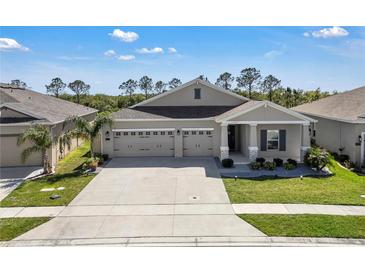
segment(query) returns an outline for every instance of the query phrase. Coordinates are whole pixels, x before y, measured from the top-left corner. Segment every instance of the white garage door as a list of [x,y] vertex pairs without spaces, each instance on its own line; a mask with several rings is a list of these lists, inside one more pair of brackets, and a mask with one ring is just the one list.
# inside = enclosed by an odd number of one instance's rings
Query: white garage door
[[124,157],[147,156],[174,156],[174,133],[173,129],[160,129],[156,130],[128,130],[116,131],[113,133],[114,141],[114,155],[118,157]]
[[183,144],[184,156],[212,156],[213,154],[213,131],[211,130],[184,130],[183,128]]

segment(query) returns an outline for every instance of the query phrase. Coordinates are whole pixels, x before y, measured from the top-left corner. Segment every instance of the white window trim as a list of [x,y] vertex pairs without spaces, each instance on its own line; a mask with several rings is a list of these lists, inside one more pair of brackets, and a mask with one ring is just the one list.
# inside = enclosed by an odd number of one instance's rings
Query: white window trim
[[[267,132],[267,139],[266,141],[267,151],[279,151],[280,145],[280,131],[275,129],[268,129]],[[273,149],[269,149],[269,142],[268,133],[269,131],[273,131],[277,132],[278,136],[278,139],[277,140],[278,144],[277,148]],[[273,141],[277,141],[275,140],[270,140]]]

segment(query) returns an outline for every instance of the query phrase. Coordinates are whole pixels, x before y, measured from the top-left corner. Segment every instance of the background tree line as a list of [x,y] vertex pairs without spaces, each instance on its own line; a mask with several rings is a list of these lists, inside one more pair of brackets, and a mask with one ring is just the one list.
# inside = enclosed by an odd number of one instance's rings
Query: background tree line
[[[53,78],[49,84],[45,86],[47,91],[50,95],[98,109],[103,112],[108,111],[112,112],[138,103],[149,98],[181,85],[182,81],[178,78],[174,78],[167,82],[159,80],[154,83],[152,78],[143,75],[139,80],[129,79],[121,83],[118,88],[121,93],[117,96],[113,96],[100,93],[93,95],[89,95],[90,86],[81,80],[76,80],[68,84],[64,83],[59,77]],[[302,104],[315,101],[330,95],[330,93],[321,91],[320,89],[306,91],[299,89],[288,87],[283,87],[280,80],[271,74],[263,77],[260,71],[255,68],[243,68],[238,76],[234,76],[228,72],[221,73],[214,83],[225,89],[254,100],[268,100],[289,108]],[[28,88],[27,84],[20,80],[12,80],[10,84],[23,88]],[[198,78],[209,82],[209,79],[202,74]],[[70,94],[65,92],[66,87],[74,94]]]

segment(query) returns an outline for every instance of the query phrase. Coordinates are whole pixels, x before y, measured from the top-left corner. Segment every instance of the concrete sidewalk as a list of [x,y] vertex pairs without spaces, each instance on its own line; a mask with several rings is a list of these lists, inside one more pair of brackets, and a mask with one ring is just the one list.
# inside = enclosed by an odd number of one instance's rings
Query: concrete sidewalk
[[365,206],[324,205],[308,204],[215,204],[180,204],[172,205],[118,205],[74,206],[34,207],[7,207],[0,208],[0,218],[25,217],[65,217],[120,216],[145,216],[178,215],[221,215],[244,214],[312,214],[365,216]]
[[307,204],[232,204],[235,214],[313,214],[336,215],[340,215],[347,216],[345,215],[360,216],[365,216],[365,206],[356,206],[334,205],[329,205]]

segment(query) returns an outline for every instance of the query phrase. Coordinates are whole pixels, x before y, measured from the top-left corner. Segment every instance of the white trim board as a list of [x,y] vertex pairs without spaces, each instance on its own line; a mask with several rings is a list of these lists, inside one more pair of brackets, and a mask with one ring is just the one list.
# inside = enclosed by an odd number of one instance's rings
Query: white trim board
[[177,87],[168,91],[162,93],[146,100],[132,106],[129,108],[133,108],[137,106],[141,106],[159,99],[163,97],[171,94],[191,85],[196,84],[194,83],[204,85],[211,88],[223,93],[237,98],[243,101],[247,101],[251,100],[247,98],[239,95],[233,92],[229,91],[217,86],[205,81],[198,78],[196,78]]
[[181,128],[182,131],[214,131],[214,128]]
[[223,122],[229,125],[239,124],[256,125],[256,126],[262,124],[286,124],[303,125],[309,125],[309,122],[305,121],[226,121],[228,122]]
[[210,118],[200,118],[184,119],[180,119],[176,118],[168,119],[170,118],[165,119],[159,118],[161,119],[155,118],[157,119],[113,119],[113,121],[118,122],[144,122],[161,121],[168,122],[173,121],[171,122],[180,121],[214,121],[214,116],[212,119],[212,117]]
[[133,129],[134,128],[130,129],[112,129],[112,132],[136,132],[153,131],[173,131],[176,129],[174,128],[137,128]]

